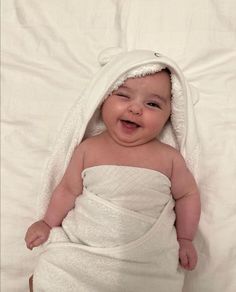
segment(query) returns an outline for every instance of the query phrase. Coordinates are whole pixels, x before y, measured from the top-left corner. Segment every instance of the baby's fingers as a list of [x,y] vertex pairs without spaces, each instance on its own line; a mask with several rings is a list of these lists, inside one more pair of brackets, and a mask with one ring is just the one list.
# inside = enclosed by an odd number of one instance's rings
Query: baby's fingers
[[38,237],[32,236],[26,236],[25,239],[26,245],[28,249],[32,249],[34,246],[34,244],[33,243],[40,237],[36,236]]
[[197,254],[195,253],[191,253],[188,258],[188,270],[192,270],[196,267],[197,263]]
[[27,232],[25,239],[26,244],[27,248],[31,249],[31,250],[35,247],[41,244],[42,241],[43,243],[44,238],[45,237],[41,234],[37,232],[38,233],[34,232]]
[[188,269],[188,265],[189,261],[188,262],[188,257],[185,251],[180,251],[179,256],[179,258],[181,266],[185,268],[186,269]]
[[27,248],[31,249],[30,246],[31,244],[35,239],[36,238],[34,234],[33,234],[28,231],[27,232],[25,237],[25,241]]
[[31,250],[35,247],[39,246],[40,245],[46,241],[45,238],[46,237],[41,236],[39,237],[38,237],[33,241],[29,244],[29,249],[31,249]]
[[196,253],[189,253],[182,251],[184,252],[180,252],[179,259],[180,259],[180,263],[183,268],[187,270],[192,270],[196,267],[197,261],[197,257]]

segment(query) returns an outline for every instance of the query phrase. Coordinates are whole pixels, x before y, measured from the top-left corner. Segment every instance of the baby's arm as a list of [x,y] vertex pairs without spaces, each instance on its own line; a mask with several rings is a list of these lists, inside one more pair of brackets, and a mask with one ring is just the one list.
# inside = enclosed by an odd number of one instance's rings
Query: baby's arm
[[47,210],[43,219],[32,224],[27,231],[25,238],[26,244],[29,249],[31,249],[45,242],[48,238],[51,228],[60,225],[64,218],[70,210],[74,207],[76,198],[82,191],[82,182],[81,173],[83,169],[83,157],[84,155],[83,146],[79,145],[75,150],[68,166],[62,179],[53,192]]
[[175,209],[176,215],[176,222],[177,238],[180,246],[179,255],[180,263],[185,269],[190,270],[194,269],[197,263],[197,253],[194,246],[192,242],[194,238],[198,226],[200,215],[200,198],[198,189],[195,181],[193,176],[188,169],[183,158],[179,153],[175,153],[172,166],[171,185],[172,183],[171,189],[173,196],[176,201]]

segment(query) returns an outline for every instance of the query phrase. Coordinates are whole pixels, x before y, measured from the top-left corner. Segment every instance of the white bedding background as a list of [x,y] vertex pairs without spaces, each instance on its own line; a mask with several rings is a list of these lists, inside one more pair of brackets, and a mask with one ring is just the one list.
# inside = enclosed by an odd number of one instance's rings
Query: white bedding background
[[28,288],[28,278],[32,274],[40,249],[28,252],[24,243],[24,235],[28,226],[35,219],[38,190],[44,168],[51,151],[56,136],[69,109],[98,66],[96,57],[103,48],[114,46],[121,46],[128,49],[151,49],[167,55],[175,59],[193,85],[199,88],[200,99],[195,107],[201,142],[200,178],[199,183],[202,201],[202,215],[196,242],[199,252],[199,263],[196,270],[187,274],[183,292],[236,292],[236,101],[236,2],[232,0],[182,0],[176,1],[146,0],[59,0],[42,1],[38,0],[2,0],[2,9],[2,161],[1,247],[1,292],[25,292]]

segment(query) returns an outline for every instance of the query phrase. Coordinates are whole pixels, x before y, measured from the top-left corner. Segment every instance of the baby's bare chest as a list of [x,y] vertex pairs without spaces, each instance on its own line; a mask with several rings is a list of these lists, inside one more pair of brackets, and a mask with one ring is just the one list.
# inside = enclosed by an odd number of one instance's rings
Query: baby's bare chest
[[103,145],[103,147],[99,147],[87,152],[84,163],[84,167],[90,167],[100,165],[118,165],[138,167],[156,170],[164,174],[170,178],[172,169],[172,161],[171,157],[165,149],[158,148],[152,147],[143,147],[137,148],[133,147],[129,149],[118,148],[110,148]]

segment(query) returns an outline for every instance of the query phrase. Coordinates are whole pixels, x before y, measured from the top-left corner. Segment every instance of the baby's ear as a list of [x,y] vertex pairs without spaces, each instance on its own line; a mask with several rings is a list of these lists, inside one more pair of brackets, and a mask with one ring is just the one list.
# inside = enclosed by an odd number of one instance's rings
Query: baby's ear
[[112,58],[123,52],[125,52],[125,50],[123,48],[119,47],[109,47],[111,48],[107,48],[102,51],[98,56],[98,61],[101,66],[103,66],[108,63],[109,63]]

